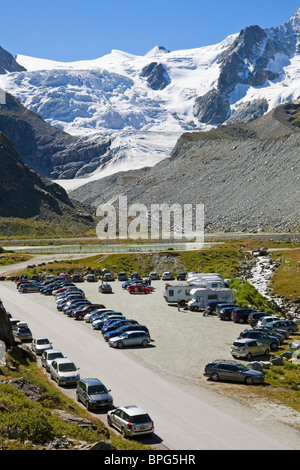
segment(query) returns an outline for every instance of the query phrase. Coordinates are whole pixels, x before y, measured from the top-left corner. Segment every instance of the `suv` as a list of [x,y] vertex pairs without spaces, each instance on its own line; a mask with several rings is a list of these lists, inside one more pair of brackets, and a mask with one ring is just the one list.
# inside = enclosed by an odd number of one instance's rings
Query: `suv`
[[263,382],[264,378],[264,374],[262,372],[250,369],[249,369],[240,363],[235,361],[223,360],[216,360],[206,365],[203,375],[209,377],[211,380],[216,381],[222,380],[229,381],[241,382],[250,385]]
[[231,320],[231,314],[234,308],[236,308],[236,306],[233,307],[223,307],[219,309],[218,310],[218,306],[216,310],[218,316],[220,319],[221,320]]
[[253,313],[255,311],[251,308],[235,308],[231,313],[231,318],[233,322],[238,323],[247,323],[247,321],[249,314]]
[[121,407],[107,412],[107,417],[108,425],[113,426],[119,430],[124,437],[127,437],[141,435],[150,434],[154,432],[154,424],[149,415],[141,408],[134,405]]
[[76,396],[77,400],[82,402],[86,406],[88,410],[95,409],[100,409],[113,406],[113,399],[110,392],[100,380],[95,378],[85,378],[87,379],[82,379],[78,382],[76,390]]

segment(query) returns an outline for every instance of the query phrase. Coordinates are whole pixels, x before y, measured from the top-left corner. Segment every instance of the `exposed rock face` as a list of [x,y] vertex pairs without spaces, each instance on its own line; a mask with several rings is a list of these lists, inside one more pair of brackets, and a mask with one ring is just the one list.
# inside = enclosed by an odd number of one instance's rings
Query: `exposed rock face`
[[97,162],[97,166],[100,166],[103,159],[109,159],[110,155],[110,139],[94,140],[72,136],[48,124],[36,114],[22,106],[12,95],[6,93],[5,103],[0,105],[0,131],[10,138],[23,161],[36,171],[43,176],[55,179],[65,178],[67,179],[76,177],[78,171],[80,176],[85,173],[85,168],[88,168],[91,162]]
[[94,207],[108,202],[112,200],[111,187],[117,203],[119,195],[127,195],[129,205],[137,203],[145,204],[149,211],[151,204],[204,204],[205,212],[205,231],[298,231],[300,218],[299,195],[299,183],[300,165],[299,156],[300,134],[297,126],[300,114],[300,106],[283,105],[253,122],[227,125],[207,132],[185,133],[178,141],[170,157],[151,168],[120,173],[88,184],[72,192],[71,196]]
[[5,309],[0,299],[0,340],[4,342],[6,346],[6,348],[13,346],[15,342],[10,321]]
[[25,71],[26,69],[18,64],[12,55],[0,46],[0,74],[5,74],[8,72]]
[[[196,99],[194,110],[194,116],[201,122],[214,125],[224,123],[230,114],[230,96],[238,85],[244,86],[245,88],[250,86],[257,87],[262,86],[265,82],[274,80],[280,76],[283,72],[282,68],[284,63],[289,63],[289,58],[299,53],[300,27],[300,10],[299,9],[288,22],[275,28],[263,29],[258,26],[250,26],[242,30],[238,36],[228,48],[220,54],[217,62],[220,64],[220,73],[214,90],[210,90],[204,95]],[[269,68],[270,61],[274,61],[278,54],[285,58],[285,62],[274,71]],[[253,113],[256,115],[261,115],[262,108],[260,107],[258,111],[253,111],[249,114],[250,120]]]
[[168,74],[166,70],[161,63],[153,62],[143,68],[141,75],[142,77],[146,77],[149,85],[153,90],[161,90],[165,88],[170,82],[170,80]]
[[74,227],[78,226],[82,224],[87,228],[93,225],[93,218],[89,213],[85,213],[82,207],[70,200],[64,189],[60,186],[40,176],[25,164],[24,164],[14,148],[11,142],[5,135],[0,133],[0,217],[12,217],[25,219],[33,217],[39,220],[56,220],[60,223],[65,224],[67,215],[74,223]]

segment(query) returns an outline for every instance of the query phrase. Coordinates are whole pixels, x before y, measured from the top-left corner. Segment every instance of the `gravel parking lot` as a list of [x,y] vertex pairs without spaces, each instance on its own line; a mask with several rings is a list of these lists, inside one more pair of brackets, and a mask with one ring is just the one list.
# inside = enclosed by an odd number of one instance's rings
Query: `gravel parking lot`
[[[197,383],[208,381],[203,376],[204,366],[210,361],[217,358],[226,359],[232,359],[229,347],[243,329],[243,325],[222,321],[216,316],[204,317],[201,312],[192,312],[182,309],[178,312],[177,305],[168,305],[163,296],[165,281],[152,281],[152,286],[156,289],[149,295],[142,294],[132,295],[122,288],[122,282],[114,281],[110,283],[113,289],[113,294],[104,294],[97,291],[101,282],[93,283],[86,282],[76,284],[79,288],[83,289],[88,299],[96,303],[103,303],[105,306],[121,312],[129,319],[134,319],[148,327],[153,343],[146,348],[126,348],[123,353],[131,355],[137,360],[142,362],[149,367],[163,374],[169,374],[180,381]],[[55,299],[51,296],[45,296],[38,293],[30,293],[29,296],[35,301],[51,309],[56,309]],[[91,324],[81,320],[82,328],[92,328]],[[104,340],[100,331],[95,331],[103,342]],[[70,321],[77,321],[70,317]],[[10,284],[14,288],[14,284]]]

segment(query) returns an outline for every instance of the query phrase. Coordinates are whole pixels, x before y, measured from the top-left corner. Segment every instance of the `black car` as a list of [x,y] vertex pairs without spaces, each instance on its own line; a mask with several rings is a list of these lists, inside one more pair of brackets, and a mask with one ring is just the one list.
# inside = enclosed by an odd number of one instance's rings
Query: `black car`
[[234,308],[236,308],[235,306],[233,307],[223,307],[220,309],[219,310],[217,314],[221,321],[222,320],[227,320],[227,321],[231,320],[231,314]]
[[205,310],[205,312],[207,315],[212,314],[216,314],[216,309],[218,304],[220,304],[220,301],[210,301],[206,307]]
[[269,316],[269,314],[264,312],[254,312],[250,313],[247,319],[247,323],[251,325],[252,326],[256,325],[259,319],[265,316]]
[[187,273],[185,272],[181,272],[177,274],[177,280],[186,280],[187,276]]
[[239,382],[249,385],[256,383],[262,383],[264,379],[264,375],[262,372],[250,369],[249,369],[240,363],[235,361],[225,360],[217,360],[210,363],[205,366],[204,375],[205,376],[214,381],[219,381],[219,380]]
[[249,308],[235,308],[231,313],[231,320],[236,323],[247,323],[248,317],[248,316],[256,310]]

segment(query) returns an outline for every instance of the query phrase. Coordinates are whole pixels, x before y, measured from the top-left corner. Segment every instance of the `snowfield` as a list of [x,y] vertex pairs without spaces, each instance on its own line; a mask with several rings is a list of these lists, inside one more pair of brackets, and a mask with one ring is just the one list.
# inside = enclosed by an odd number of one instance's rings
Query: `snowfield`
[[[156,46],[144,56],[138,56],[117,50],[97,59],[72,62],[59,62],[25,56],[17,55],[16,59],[27,71],[9,73],[0,76],[0,87],[15,96],[24,106],[38,114],[46,121],[72,135],[80,135],[92,138],[108,137],[112,139],[113,157],[105,166],[84,178],[73,181],[57,181],[67,189],[73,189],[91,179],[98,179],[117,172],[152,166],[169,156],[180,135],[185,132],[197,130],[207,130],[213,127],[198,121],[193,112],[196,98],[204,95],[216,86],[220,75],[220,67],[219,56],[231,46],[239,34],[233,34],[219,44],[187,50],[168,51],[164,48]],[[230,108],[232,112],[243,104],[257,100],[266,100],[269,111],[281,103],[300,99],[300,58],[297,46],[295,54],[290,56],[282,52],[274,54],[265,69],[280,75],[272,81],[267,80],[262,86],[254,86],[238,84],[230,95]],[[268,38],[275,38],[283,51],[282,44],[291,43],[299,44],[300,32],[300,8],[287,24],[265,30]],[[153,63],[161,64],[165,71],[163,76],[167,84],[160,89],[154,89],[142,73],[143,69]],[[258,46],[257,55],[252,61],[259,60],[261,51]],[[249,62],[249,73],[253,66]]]

